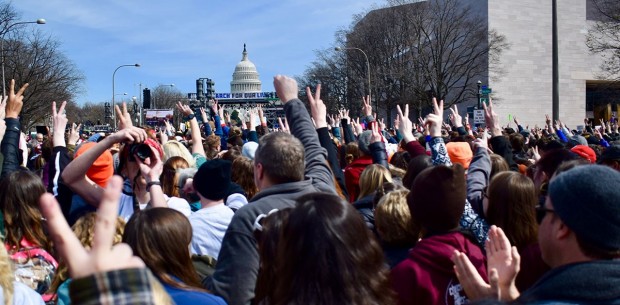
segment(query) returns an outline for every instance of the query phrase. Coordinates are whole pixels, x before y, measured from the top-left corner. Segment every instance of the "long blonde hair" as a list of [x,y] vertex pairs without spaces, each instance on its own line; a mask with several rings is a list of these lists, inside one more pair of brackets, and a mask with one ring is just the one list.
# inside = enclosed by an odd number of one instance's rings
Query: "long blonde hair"
[[8,253],[5,247],[0,247],[0,285],[3,289],[4,301],[4,305],[11,305],[12,303],[14,288],[13,283],[15,278],[14,273],[12,262],[9,257]]

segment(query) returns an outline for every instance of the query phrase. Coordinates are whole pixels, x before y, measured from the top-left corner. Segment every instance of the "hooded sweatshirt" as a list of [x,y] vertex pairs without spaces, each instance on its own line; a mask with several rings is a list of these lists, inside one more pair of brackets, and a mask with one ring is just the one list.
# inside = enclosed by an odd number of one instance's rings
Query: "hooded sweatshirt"
[[458,250],[466,254],[481,275],[486,281],[486,265],[485,258],[480,248],[466,236],[459,232],[453,232],[421,239],[411,250],[408,257],[391,271],[391,278],[392,286],[398,297],[398,304],[424,304],[428,305],[439,304],[465,304],[467,299],[453,269],[454,264],[451,259],[454,250]]

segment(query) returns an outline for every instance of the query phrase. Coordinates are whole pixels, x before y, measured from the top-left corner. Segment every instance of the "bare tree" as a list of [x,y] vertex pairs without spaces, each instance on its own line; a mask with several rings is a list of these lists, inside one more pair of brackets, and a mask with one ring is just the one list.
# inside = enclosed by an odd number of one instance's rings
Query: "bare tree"
[[586,42],[591,52],[602,55],[604,60],[601,66],[603,73],[600,77],[609,78],[614,78],[620,81],[620,1],[616,0],[591,0],[597,14],[596,18],[598,22],[594,22],[588,33]]
[[69,120],[77,123],[81,123],[85,126],[92,125],[99,125],[105,123],[105,102],[97,103],[88,103],[88,102],[81,105],[69,104],[67,106],[67,112]]
[[43,36],[40,32],[36,32],[30,36],[14,36],[15,38],[5,43],[7,56],[5,66],[7,79],[15,79],[18,84],[29,83],[30,85],[26,93],[24,107],[22,111],[22,125],[26,129],[41,122],[49,113],[49,106],[52,101],[72,100],[79,90],[84,77],[67,57],[59,51],[59,43],[51,38]]
[[[504,36],[487,28],[487,23],[484,18],[461,1],[453,0],[431,0],[425,1],[403,0],[389,0],[386,6],[363,12],[354,16],[354,21],[350,28],[336,34],[336,43],[350,48],[358,48],[364,50],[370,64],[372,94],[376,111],[385,113],[389,121],[396,104],[411,104],[420,117],[430,105],[431,96],[445,100],[446,107],[475,97],[477,92],[477,79],[489,78],[489,69],[498,69],[501,52],[509,47]],[[347,97],[354,89],[358,100],[368,86],[366,60],[362,53],[357,50],[348,50],[337,54],[323,53],[312,66],[306,73],[306,78],[321,71],[327,71],[330,80],[337,74],[341,74],[341,69],[345,69]],[[343,66],[339,69],[330,65],[334,58],[346,54]]]
[[0,6],[0,26],[4,40],[3,44],[5,60],[5,72],[7,84],[11,79],[15,79],[17,84],[29,83],[30,85],[25,95],[25,101],[21,116],[22,126],[25,131],[36,124],[45,124],[50,113],[49,109],[52,101],[71,101],[80,90],[84,78],[82,74],[75,66],[60,50],[60,43],[50,36],[43,34],[39,31],[25,31],[29,28],[19,26],[13,27],[7,32],[9,26],[19,20],[20,16],[9,3],[3,2]]
[[151,107],[158,109],[175,109],[176,103],[186,97],[176,87],[169,85],[160,85],[155,86],[151,91]]

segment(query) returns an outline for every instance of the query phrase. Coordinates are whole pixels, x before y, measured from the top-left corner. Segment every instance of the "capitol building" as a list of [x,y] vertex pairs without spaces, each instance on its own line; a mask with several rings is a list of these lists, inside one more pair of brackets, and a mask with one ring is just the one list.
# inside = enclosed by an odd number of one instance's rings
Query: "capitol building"
[[248,53],[246,49],[246,45],[244,43],[244,48],[242,54],[242,58],[240,62],[236,65],[233,75],[233,79],[230,83],[231,94],[240,93],[256,93],[261,92],[261,82],[259,78],[259,74],[254,63],[251,62],[248,58]]

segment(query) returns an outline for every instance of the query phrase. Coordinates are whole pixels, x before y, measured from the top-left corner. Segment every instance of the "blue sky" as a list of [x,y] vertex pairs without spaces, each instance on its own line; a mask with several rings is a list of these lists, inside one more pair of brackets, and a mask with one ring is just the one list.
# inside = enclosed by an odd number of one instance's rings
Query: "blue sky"
[[152,88],[158,85],[173,83],[182,93],[195,92],[195,78],[208,77],[216,80],[216,92],[229,92],[232,75],[235,66],[240,60],[244,42],[248,45],[249,59],[257,65],[264,91],[273,91],[272,78],[275,74],[300,75],[314,59],[314,50],[333,46],[335,31],[351,24],[352,15],[369,9],[377,0],[305,0],[209,1],[187,0],[170,1],[124,0],[18,0],[12,2],[24,21],[46,18],[47,25],[30,25],[50,34],[62,43],[62,50],[86,76],[83,93],[75,99],[77,103],[110,101],[112,94],[112,73],[118,65],[140,63],[141,68],[125,67],[116,72],[116,93],[128,92],[128,97],[139,94],[139,83]]

